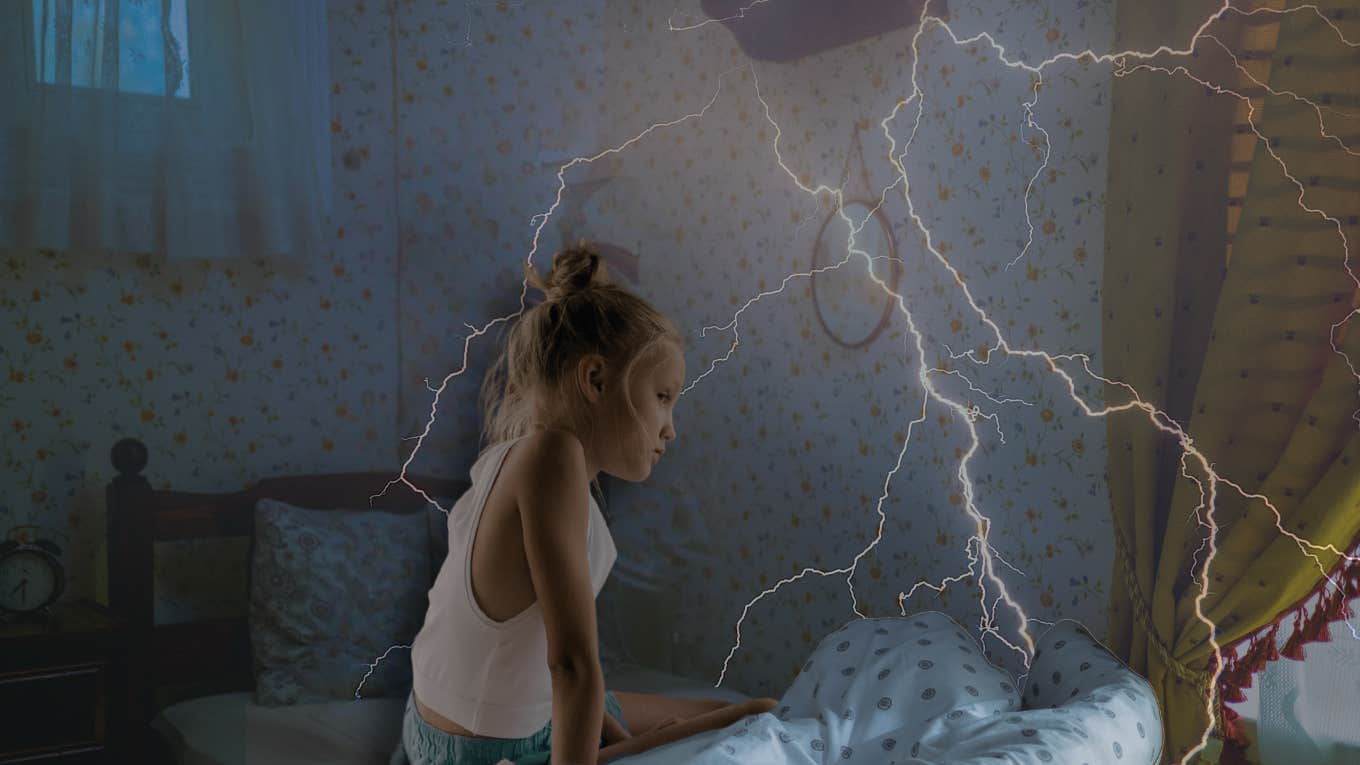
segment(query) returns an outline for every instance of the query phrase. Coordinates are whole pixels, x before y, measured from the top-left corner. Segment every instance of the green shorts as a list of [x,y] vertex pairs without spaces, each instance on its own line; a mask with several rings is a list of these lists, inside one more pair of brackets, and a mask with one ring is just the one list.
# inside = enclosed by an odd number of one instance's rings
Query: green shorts
[[[494,765],[505,758],[519,765],[543,765],[550,762],[551,742],[551,720],[539,731],[527,737],[516,739],[468,737],[451,734],[433,727],[420,716],[415,707],[413,691],[408,695],[402,726],[401,740],[389,761],[390,765]],[[607,713],[627,729],[618,699],[606,690],[605,703]]]

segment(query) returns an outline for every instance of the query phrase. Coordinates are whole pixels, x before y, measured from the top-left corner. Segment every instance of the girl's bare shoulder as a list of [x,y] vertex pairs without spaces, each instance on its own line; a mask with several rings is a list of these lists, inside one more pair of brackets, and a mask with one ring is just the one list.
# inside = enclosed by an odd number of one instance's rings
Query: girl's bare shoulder
[[512,454],[517,452],[521,460],[528,459],[566,461],[577,455],[584,456],[584,448],[577,436],[568,430],[540,428],[525,435],[512,449]]
[[541,495],[571,488],[578,483],[586,484],[584,448],[578,438],[571,432],[557,429],[541,429],[528,434],[512,447],[502,468],[517,488],[516,494],[521,495],[526,488],[530,494]]

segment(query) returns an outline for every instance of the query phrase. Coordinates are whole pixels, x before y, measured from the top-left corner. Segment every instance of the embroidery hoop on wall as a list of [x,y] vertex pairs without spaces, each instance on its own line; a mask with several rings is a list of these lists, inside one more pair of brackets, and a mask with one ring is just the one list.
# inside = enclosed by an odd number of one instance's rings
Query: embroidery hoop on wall
[[[892,319],[893,297],[885,295],[886,305],[878,323],[867,336],[857,342],[849,342],[836,334],[828,323],[818,298],[817,285],[818,253],[828,225],[841,219],[838,211],[832,210],[823,221],[813,242],[812,253],[811,293],[814,310],[825,334],[842,347],[853,349],[867,347],[886,329]],[[900,282],[902,265],[897,256],[897,248],[891,225],[878,202],[859,197],[843,202],[842,207],[861,206],[874,211],[870,217],[878,223],[883,235],[891,268],[889,287],[895,293]],[[866,188],[871,188],[859,136],[863,121],[856,121],[852,133],[852,140],[841,181],[842,189],[849,175],[850,157],[855,153],[859,154],[860,176]],[[863,231],[868,225],[867,219],[859,231]],[[882,255],[870,252],[871,257]]]

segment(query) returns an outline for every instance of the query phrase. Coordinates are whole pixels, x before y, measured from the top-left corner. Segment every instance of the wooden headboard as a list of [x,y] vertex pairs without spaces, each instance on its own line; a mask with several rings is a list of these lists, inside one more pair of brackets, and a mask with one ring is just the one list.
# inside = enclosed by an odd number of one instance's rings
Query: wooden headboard
[[108,527],[109,609],[127,621],[125,689],[129,722],[138,733],[129,744],[139,749],[152,741],[147,725],[163,707],[180,699],[156,691],[170,685],[191,689],[180,698],[253,689],[253,664],[246,617],[222,618],[163,625],[154,623],[153,576],[153,544],[161,541],[241,537],[250,538],[253,552],[254,510],[257,500],[268,497],[309,509],[369,509],[388,512],[426,512],[430,503],[423,497],[458,498],[468,487],[468,481],[407,474],[406,480],[420,491],[400,481],[387,486],[401,474],[399,469],[383,472],[323,474],[267,478],[242,491],[215,494],[153,489],[142,473],[147,463],[147,449],[139,440],[127,438],[114,445],[111,456],[117,475],[105,489]]

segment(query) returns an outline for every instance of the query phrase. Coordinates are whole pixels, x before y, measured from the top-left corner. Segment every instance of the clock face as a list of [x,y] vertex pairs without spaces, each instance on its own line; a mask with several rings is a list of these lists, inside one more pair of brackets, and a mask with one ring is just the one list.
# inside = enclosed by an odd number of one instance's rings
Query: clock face
[[49,560],[39,553],[29,550],[20,550],[0,559],[0,607],[13,611],[24,611],[38,608],[46,603],[57,587],[56,574]]

